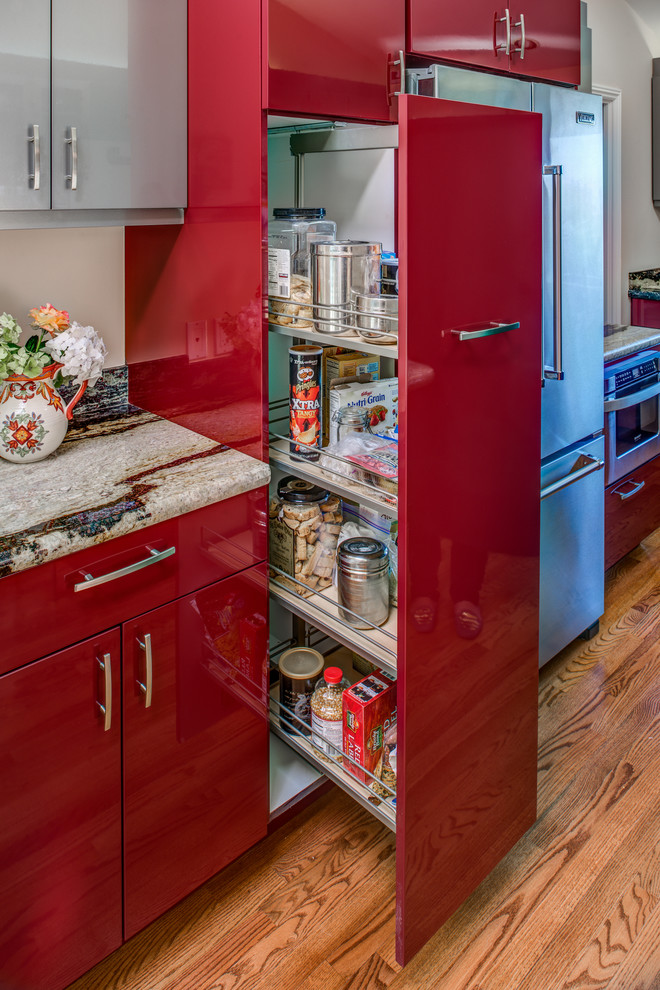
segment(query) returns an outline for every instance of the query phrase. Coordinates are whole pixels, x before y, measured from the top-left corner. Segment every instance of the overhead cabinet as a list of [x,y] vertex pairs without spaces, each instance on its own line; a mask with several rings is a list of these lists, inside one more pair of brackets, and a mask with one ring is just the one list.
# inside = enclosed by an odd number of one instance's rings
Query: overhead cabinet
[[0,14],[0,81],[4,128],[0,160],[0,208],[4,210],[92,210],[178,207],[186,206],[187,4],[182,0],[119,0],[113,4],[92,0],[10,0]]

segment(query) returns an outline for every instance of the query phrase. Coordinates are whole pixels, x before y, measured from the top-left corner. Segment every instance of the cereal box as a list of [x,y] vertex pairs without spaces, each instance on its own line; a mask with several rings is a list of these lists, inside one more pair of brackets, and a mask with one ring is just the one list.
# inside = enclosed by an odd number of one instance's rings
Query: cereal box
[[372,380],[377,380],[380,376],[380,360],[378,356],[339,347],[323,347],[323,378],[322,382],[323,412],[322,420],[324,443],[328,440],[329,406],[330,382],[334,379],[369,374]]
[[[343,692],[343,752],[358,764],[373,774],[382,755],[384,734],[396,717],[396,682],[381,670],[368,675]],[[345,769],[363,783],[369,786],[372,782],[371,778],[348,760],[344,758]]]
[[373,434],[383,433],[398,424],[398,377],[376,381],[369,384],[353,383],[335,386],[330,389],[329,406],[329,443],[337,442],[337,428],[336,415],[340,407],[357,407],[369,411],[369,423]]

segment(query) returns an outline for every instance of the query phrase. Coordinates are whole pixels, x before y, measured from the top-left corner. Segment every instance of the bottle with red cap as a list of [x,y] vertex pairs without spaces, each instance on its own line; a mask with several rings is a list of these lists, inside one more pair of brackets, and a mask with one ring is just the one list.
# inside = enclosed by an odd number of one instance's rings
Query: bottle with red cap
[[317,682],[311,701],[312,744],[325,756],[341,762],[342,750],[343,691],[350,686],[340,667],[329,667],[324,671],[323,678]]

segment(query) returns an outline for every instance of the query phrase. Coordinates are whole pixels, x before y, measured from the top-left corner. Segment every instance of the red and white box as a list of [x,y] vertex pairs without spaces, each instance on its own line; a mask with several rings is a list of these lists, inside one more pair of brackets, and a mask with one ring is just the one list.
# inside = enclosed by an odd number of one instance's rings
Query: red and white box
[[[383,741],[385,732],[396,718],[396,682],[381,670],[366,676],[343,692],[343,736],[344,768],[368,787],[372,782],[372,778],[358,768],[363,767],[374,775],[383,751]],[[346,756],[355,761],[360,766],[355,766]]]

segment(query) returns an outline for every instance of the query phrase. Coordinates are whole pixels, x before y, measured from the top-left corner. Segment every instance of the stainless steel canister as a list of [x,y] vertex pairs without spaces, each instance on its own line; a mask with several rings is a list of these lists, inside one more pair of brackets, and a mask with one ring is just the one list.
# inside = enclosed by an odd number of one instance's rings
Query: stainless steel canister
[[398,295],[377,295],[356,293],[354,299],[356,314],[355,320],[359,335],[362,339],[377,341],[384,344],[397,342],[398,326]]
[[340,544],[337,551],[337,570],[339,613],[342,619],[353,628],[364,629],[381,625],[387,620],[389,613],[389,582],[388,578],[389,554],[387,547],[381,541],[370,538],[356,537],[347,539]]
[[354,337],[352,307],[352,292],[366,294],[379,293],[381,244],[367,241],[336,241],[311,244],[311,261],[312,295],[316,329],[320,332]]

